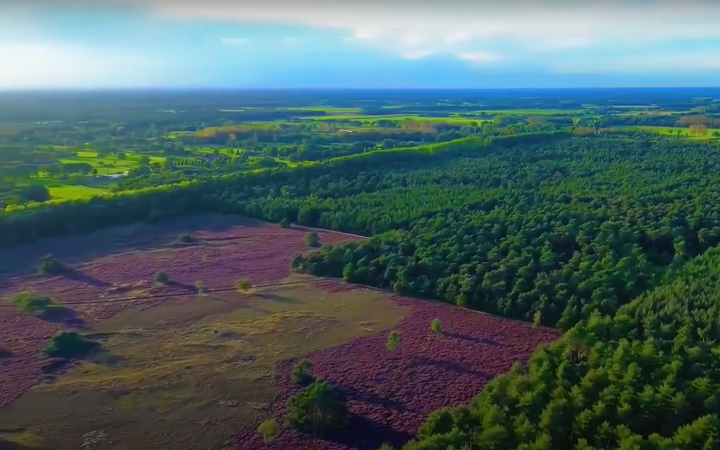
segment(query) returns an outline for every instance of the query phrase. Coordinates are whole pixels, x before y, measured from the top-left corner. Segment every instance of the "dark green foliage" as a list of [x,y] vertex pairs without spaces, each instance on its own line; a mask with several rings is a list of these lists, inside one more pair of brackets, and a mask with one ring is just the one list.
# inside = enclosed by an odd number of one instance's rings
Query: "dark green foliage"
[[279,223],[282,228],[289,228],[290,226],[290,220],[289,222],[288,218],[283,218]]
[[269,443],[273,441],[278,435],[280,430],[279,425],[276,421],[272,420],[266,420],[259,425],[257,430],[262,436],[265,443]]
[[42,202],[50,200],[50,195],[49,191],[47,187],[42,185],[31,185],[25,188],[16,190],[20,201],[24,203],[29,202]]
[[98,344],[85,338],[76,332],[61,331],[55,335],[47,346],[43,349],[43,353],[50,357],[72,358],[81,357],[96,348]]
[[716,449],[720,430],[719,410],[720,362],[720,326],[717,319],[720,315],[720,249],[712,249],[690,262],[679,272],[668,275],[658,288],[621,307],[615,314],[603,316],[597,312],[568,331],[559,342],[536,352],[525,371],[517,365],[507,374],[496,379],[474,400],[469,411],[463,412],[461,408],[433,413],[421,429],[419,443],[406,445],[406,450],[426,448],[419,445],[460,433],[463,445],[468,445],[472,434],[478,448],[514,449],[523,448],[571,449],[575,448]]
[[646,141],[611,138],[570,139],[551,145],[539,145],[532,148],[511,148],[483,157],[446,159],[428,167],[398,171],[372,172],[344,180],[353,194],[329,197],[317,206],[300,208],[300,223],[349,231],[384,232],[370,239],[323,248],[298,262],[299,269],[318,275],[341,277],[346,281],[372,285],[411,295],[433,298],[531,322],[566,329],[596,311],[608,315],[657,284],[664,274],[720,242],[720,193],[714,187],[720,180],[712,167],[720,168],[720,153],[709,148],[670,141]]
[[315,377],[313,375],[314,365],[309,360],[303,360],[294,365],[292,372],[292,379],[293,383],[303,386],[309,385],[315,381]]
[[192,244],[197,242],[197,238],[194,236],[190,234],[186,234],[178,236],[177,241],[178,243],[185,244]]
[[290,398],[287,403],[287,415],[286,419],[289,426],[304,433],[314,436],[325,436],[335,430],[344,426],[348,417],[348,413],[345,395],[336,387],[323,381],[316,381],[310,385],[302,392]]
[[52,301],[49,297],[39,296],[29,292],[25,292],[20,294],[13,299],[12,303],[15,308],[23,314],[36,315],[41,315],[50,311],[62,309],[62,306]]
[[320,247],[321,245],[320,239],[319,235],[315,232],[309,232],[305,237],[305,241],[307,246],[310,247]]
[[164,271],[160,271],[155,274],[155,278],[154,279],[156,283],[161,284],[168,284],[170,281],[169,275]]
[[63,263],[58,260],[52,255],[48,255],[39,259],[38,273],[42,276],[55,275],[59,275],[68,271],[69,269]]

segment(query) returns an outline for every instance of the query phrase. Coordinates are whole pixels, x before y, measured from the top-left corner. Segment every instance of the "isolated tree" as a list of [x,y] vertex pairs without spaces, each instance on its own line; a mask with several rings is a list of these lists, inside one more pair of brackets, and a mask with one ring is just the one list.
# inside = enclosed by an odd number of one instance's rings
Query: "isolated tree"
[[205,289],[204,283],[201,281],[199,280],[194,283],[194,286],[197,292],[198,296],[200,296],[204,295]]
[[307,246],[310,247],[320,247],[321,244],[319,235],[315,232],[311,232],[306,235],[305,240]]
[[168,284],[170,280],[169,275],[164,271],[160,271],[156,273],[155,278],[155,282],[159,283],[160,284]]
[[286,420],[289,426],[301,432],[314,436],[324,436],[345,425],[348,417],[347,401],[345,396],[340,389],[324,381],[316,381],[310,385],[302,392],[290,398],[287,403],[287,413]]
[[259,425],[257,429],[258,433],[262,436],[265,443],[270,443],[276,438],[279,433],[279,424],[274,420],[266,420]]
[[431,331],[436,334],[440,334],[442,332],[443,328],[442,322],[437,318],[435,318],[431,323]]
[[299,385],[303,386],[308,385],[314,382],[315,378],[313,375],[314,365],[309,360],[303,360],[294,365],[291,376],[293,383]]
[[71,358],[83,356],[90,351],[98,346],[98,344],[87,339],[76,332],[68,331],[62,331],[53,336],[49,344],[43,349],[43,353],[50,357]]
[[53,255],[49,254],[44,257],[40,258],[39,262],[38,271],[39,275],[43,276],[52,275],[59,275],[64,273],[68,271],[68,267],[58,260],[53,256]]
[[386,346],[387,350],[391,351],[395,351],[398,348],[400,340],[400,336],[398,332],[396,331],[392,331],[388,336],[387,343],[386,341]]
[[62,306],[56,303],[46,296],[39,296],[30,292],[25,292],[16,296],[12,301],[13,306],[22,314],[35,315],[41,315],[49,311],[50,311],[62,308]]
[[238,279],[235,285],[237,291],[243,293],[241,292],[246,292],[250,290],[252,288],[252,284],[250,280],[247,278]]

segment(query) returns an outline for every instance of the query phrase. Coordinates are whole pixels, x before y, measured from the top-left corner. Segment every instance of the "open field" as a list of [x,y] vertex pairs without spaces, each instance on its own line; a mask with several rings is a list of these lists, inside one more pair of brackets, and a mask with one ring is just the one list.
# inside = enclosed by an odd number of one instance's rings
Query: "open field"
[[[307,439],[285,429],[269,448],[375,449],[385,440],[400,444],[411,438],[426,415],[435,408],[467,402],[493,376],[526,359],[536,344],[556,339],[555,333],[449,306],[388,295],[378,291],[300,275],[289,276],[289,260],[295,252],[306,251],[303,229],[285,229],[252,220],[218,216],[200,216],[153,225],[125,227],[10,249],[0,254],[0,328],[6,331],[0,368],[0,422],[6,440],[32,448],[73,449],[82,448],[107,449],[168,448],[219,449],[229,444],[238,449],[263,448],[254,430],[262,418],[282,415],[285,399],[296,390],[287,378],[293,361],[307,354],[317,367],[317,374],[341,386],[349,396],[353,419],[347,428],[323,441]],[[102,350],[89,359],[57,371],[62,362],[49,360],[39,353],[53,333],[73,327],[102,343]],[[73,313],[55,321],[16,314],[7,300],[24,289],[61,301]],[[76,269],[63,277],[40,278],[31,271],[38,257],[49,251]],[[401,347],[390,354],[383,347],[389,328],[401,332]],[[249,277],[257,288],[238,294],[232,284],[240,277]],[[430,335],[429,322],[436,317],[448,325],[441,336]],[[357,238],[337,233],[321,233],[322,242],[335,243]],[[152,283],[155,272],[165,269],[172,280],[166,286]],[[199,242],[182,246],[173,240],[179,234],[193,234]],[[202,280],[206,291],[200,296],[192,284]]]
[[613,126],[608,129],[612,131],[618,131],[628,133],[645,133],[666,136],[677,136],[678,132],[682,137],[699,140],[716,139],[720,138],[720,136],[716,136],[715,133],[720,131],[720,130],[710,129],[707,130],[707,134],[703,136],[692,136],[690,128],[678,127],[646,126]]

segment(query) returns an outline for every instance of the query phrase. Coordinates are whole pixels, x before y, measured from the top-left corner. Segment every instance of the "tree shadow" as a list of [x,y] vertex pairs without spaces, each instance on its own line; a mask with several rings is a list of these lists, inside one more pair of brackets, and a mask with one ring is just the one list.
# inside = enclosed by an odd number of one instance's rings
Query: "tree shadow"
[[69,358],[49,358],[46,364],[42,366],[41,370],[44,375],[54,375],[59,373],[63,371],[71,365],[73,364],[73,360]]
[[290,304],[297,304],[301,303],[298,300],[288,297],[278,295],[274,294],[260,292],[256,292],[254,296],[261,298],[274,301],[279,303]]
[[443,331],[442,334],[448,337],[467,341],[472,342],[476,344],[482,344],[492,346],[501,346],[498,342],[491,339],[485,338],[479,338],[471,336],[464,334]]
[[88,326],[87,322],[76,314],[76,312],[71,309],[63,307],[54,308],[43,313],[41,317],[45,321],[58,324],[63,324],[72,328],[83,329]]
[[397,412],[405,411],[406,409],[402,403],[397,401],[366,392],[360,390],[351,386],[344,385],[339,387],[347,396],[353,400],[384,407]]
[[458,374],[468,374],[487,379],[493,378],[494,374],[488,372],[478,371],[457,363],[448,361],[443,361],[422,357],[415,357],[415,364],[435,367],[444,370],[454,372]]
[[196,294],[199,290],[193,285],[188,284],[175,281],[171,280],[165,284],[170,287],[177,288],[181,290],[187,291],[190,293]]
[[415,436],[405,432],[393,429],[389,423],[377,423],[364,416],[352,416],[349,421],[346,427],[333,433],[324,440],[341,445],[354,450],[376,450],[382,445],[386,443],[391,445],[395,448],[400,448]]
[[[34,448],[23,445],[11,442],[8,442],[0,438],[0,450],[31,450]],[[37,450],[37,447],[34,449]]]
[[61,274],[63,277],[80,283],[84,283],[94,287],[106,289],[112,286],[112,284],[98,279],[79,271],[71,269],[69,269]]

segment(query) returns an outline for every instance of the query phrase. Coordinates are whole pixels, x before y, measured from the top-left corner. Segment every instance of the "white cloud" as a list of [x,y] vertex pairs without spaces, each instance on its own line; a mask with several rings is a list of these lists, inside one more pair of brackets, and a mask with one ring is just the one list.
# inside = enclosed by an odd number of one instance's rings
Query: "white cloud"
[[530,51],[552,51],[589,45],[611,39],[633,41],[720,38],[720,2],[716,0],[609,0],[591,2],[568,0],[510,0],[490,2],[461,0],[398,2],[383,0],[357,0],[342,2],[331,0],[316,0],[309,2],[290,2],[286,0],[268,0],[261,2],[230,2],[226,0],[157,0],[150,4],[142,0],[105,0],[111,3],[135,4],[154,9],[159,15],[181,19],[232,20],[245,23],[294,24],[347,30],[355,41],[393,51],[406,57],[428,56],[439,53],[461,54],[483,52],[491,42],[501,40],[518,41]]
[[482,53],[463,53],[458,55],[457,54],[457,59],[464,61],[475,63],[485,63],[495,61],[501,58],[494,55]]
[[656,74],[669,72],[687,74],[716,71],[720,69],[720,51],[716,50],[696,51],[668,52],[661,54],[649,54],[630,57],[617,58],[609,61],[597,60],[570,61],[553,64],[553,69],[560,73],[579,73]]
[[248,39],[240,38],[222,38],[221,40],[221,44],[225,46],[237,47],[246,45],[249,42]]
[[147,80],[153,66],[152,59],[136,55],[98,53],[90,51],[82,47],[56,44],[51,45],[28,42],[0,42],[0,61],[12,63],[3,65],[0,69],[0,89],[47,87],[64,88],[80,88],[88,86],[144,85],[139,80]]

